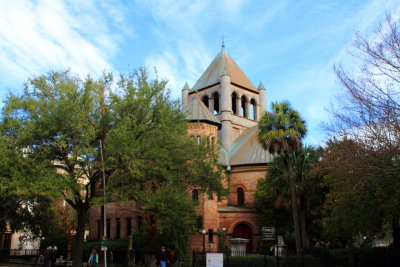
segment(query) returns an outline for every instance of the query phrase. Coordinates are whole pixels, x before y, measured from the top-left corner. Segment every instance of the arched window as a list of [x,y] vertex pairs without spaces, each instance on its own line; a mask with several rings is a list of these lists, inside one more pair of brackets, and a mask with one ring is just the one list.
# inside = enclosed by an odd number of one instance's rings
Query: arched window
[[214,103],[214,114],[218,114],[220,110],[219,107],[219,97],[218,93],[214,93],[213,95]]
[[191,136],[191,141],[194,142],[194,136]]
[[237,95],[238,94],[234,93],[232,95],[232,113],[237,115],[238,114],[237,103]]
[[244,96],[242,96],[241,101],[241,106],[242,116],[244,117],[248,117],[248,112],[246,108],[247,100],[248,99]]
[[245,199],[244,191],[243,188],[239,187],[237,189],[237,205],[240,206],[244,205]]
[[197,144],[200,145],[201,141],[201,137],[199,136],[197,136]]
[[199,198],[199,194],[197,189],[194,189],[192,192],[192,198],[193,202],[198,202]]
[[208,96],[204,96],[202,99],[202,101],[208,108],[209,106],[209,97]]
[[253,98],[250,102],[250,119],[255,120],[257,120],[257,112],[256,103],[254,99]]

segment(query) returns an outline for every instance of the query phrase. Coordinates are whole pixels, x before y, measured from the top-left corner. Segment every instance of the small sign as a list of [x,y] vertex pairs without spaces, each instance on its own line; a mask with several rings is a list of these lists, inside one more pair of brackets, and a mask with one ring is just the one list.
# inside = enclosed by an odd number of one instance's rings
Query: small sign
[[206,267],[223,267],[223,253],[207,253],[206,256]]
[[101,251],[106,251],[107,249],[107,240],[102,240],[101,243]]
[[263,226],[262,229],[262,236],[263,240],[267,241],[274,240],[275,240],[275,227],[273,227]]

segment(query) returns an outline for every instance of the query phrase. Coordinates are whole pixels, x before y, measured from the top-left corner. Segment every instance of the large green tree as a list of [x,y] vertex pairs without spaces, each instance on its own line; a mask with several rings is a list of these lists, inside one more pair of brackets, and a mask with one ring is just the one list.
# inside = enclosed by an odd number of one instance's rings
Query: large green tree
[[301,117],[299,113],[293,109],[287,100],[280,103],[276,102],[272,104],[272,113],[265,113],[261,119],[259,125],[258,140],[270,153],[283,154],[284,164],[287,171],[286,175],[290,185],[291,202],[296,242],[296,250],[298,254],[301,250],[301,238],[297,202],[297,197],[295,177],[292,170],[292,163],[290,159],[290,153],[300,150],[302,138],[306,135],[307,130],[305,121]]
[[[2,135],[12,140],[12,149],[19,152],[26,163],[24,170],[32,175],[17,171],[18,181],[26,185],[17,190],[28,188],[32,191],[63,199],[75,210],[77,217],[76,233],[73,250],[73,267],[81,266],[84,232],[89,209],[102,200],[102,170],[106,175],[108,190],[108,199],[119,200],[135,199],[144,205],[152,196],[148,190],[139,190],[143,187],[161,187],[174,184],[184,191],[194,186],[210,191],[220,189],[220,171],[216,168],[212,150],[206,150],[196,146],[185,136],[186,126],[185,117],[179,107],[179,103],[171,100],[164,81],[150,80],[145,69],[141,69],[127,76],[121,75],[116,83],[105,82],[108,77],[96,80],[90,77],[82,79],[69,71],[63,72],[53,72],[29,80],[22,95],[10,95],[4,105],[1,122]],[[103,148],[104,165],[101,160],[101,148]],[[101,90],[105,88],[109,92],[104,95]]]

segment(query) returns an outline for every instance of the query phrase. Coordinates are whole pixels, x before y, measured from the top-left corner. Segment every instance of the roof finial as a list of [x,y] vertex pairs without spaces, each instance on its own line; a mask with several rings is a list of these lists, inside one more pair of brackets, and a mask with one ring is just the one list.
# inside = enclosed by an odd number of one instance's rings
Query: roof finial
[[225,38],[224,32],[221,37],[222,39],[222,46],[220,47],[224,48],[225,46],[224,40]]

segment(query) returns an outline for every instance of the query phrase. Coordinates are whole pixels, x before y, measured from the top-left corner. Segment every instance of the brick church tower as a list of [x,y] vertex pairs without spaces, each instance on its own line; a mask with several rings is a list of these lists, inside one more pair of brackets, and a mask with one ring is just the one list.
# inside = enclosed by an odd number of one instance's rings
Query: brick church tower
[[[205,249],[218,250],[229,246],[229,239],[237,237],[249,239],[247,250],[255,250],[260,244],[261,222],[254,208],[254,193],[258,179],[265,177],[267,164],[272,160],[272,156],[258,143],[257,136],[258,122],[260,117],[266,109],[266,91],[262,83],[256,88],[226,51],[224,46],[192,88],[186,84],[182,91],[182,98],[183,108],[187,113],[187,119],[189,123],[188,135],[198,142],[205,140],[210,140],[218,144],[220,164],[225,167],[226,174],[229,178],[226,186],[231,189],[228,199],[223,199],[210,195],[200,195],[196,188],[191,193],[194,200],[199,200],[198,215],[199,233],[191,238],[192,248],[200,250]],[[223,235],[225,240],[221,240]]]

